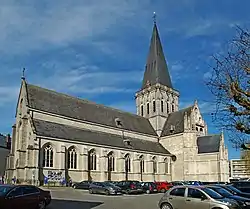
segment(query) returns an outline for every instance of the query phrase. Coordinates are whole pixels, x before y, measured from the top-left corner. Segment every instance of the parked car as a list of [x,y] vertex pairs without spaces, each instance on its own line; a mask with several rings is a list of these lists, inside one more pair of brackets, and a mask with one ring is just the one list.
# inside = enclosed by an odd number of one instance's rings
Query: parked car
[[26,185],[0,185],[0,203],[1,209],[44,209],[50,204],[51,200],[51,196],[50,191],[46,191],[34,186]]
[[158,192],[156,183],[154,182],[141,182],[142,189],[144,193],[150,194],[151,193],[156,193]]
[[155,182],[157,186],[157,191],[160,192],[164,193],[172,187],[174,186],[170,183],[166,182]]
[[184,182],[178,181],[173,181],[171,182],[170,182],[173,186],[184,185],[185,185]]
[[243,197],[235,195],[232,193],[221,187],[217,186],[207,186],[207,188],[211,189],[223,196],[223,197],[227,198],[232,199],[238,202],[238,203],[242,208],[243,209],[250,209],[250,199],[248,198]]
[[239,190],[238,189],[231,185],[217,185],[227,190],[235,195],[243,197],[250,198],[250,193],[246,193]]
[[212,209],[216,208],[221,209],[240,209],[240,207],[237,202],[231,199],[225,198],[216,192],[210,189],[203,186],[198,186],[186,185],[184,186],[177,186],[172,188],[168,191],[165,194],[160,200],[158,204],[158,206],[162,209],[172,209],[176,208],[181,209],[200,209],[204,208],[208,209]]
[[107,182],[92,182],[89,187],[89,193],[92,194],[97,194],[114,195],[121,195],[122,193],[122,191],[120,187],[114,185],[114,184]]
[[232,182],[231,185],[232,185],[241,191],[244,192],[250,193],[250,181],[234,181],[236,182]]
[[123,193],[130,194],[135,193],[140,194],[138,193],[143,193],[143,189],[139,181],[121,181],[116,185],[119,186],[121,188]]
[[88,190],[89,189],[89,185],[90,185],[92,181],[81,181],[83,182],[76,183],[71,186],[75,189],[79,189]]

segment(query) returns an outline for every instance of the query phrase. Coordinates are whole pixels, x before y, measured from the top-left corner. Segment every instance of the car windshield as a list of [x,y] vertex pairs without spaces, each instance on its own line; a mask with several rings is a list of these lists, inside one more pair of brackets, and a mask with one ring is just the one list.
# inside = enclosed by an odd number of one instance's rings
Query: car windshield
[[219,188],[215,187],[217,188],[210,188],[212,189],[218,193],[225,197],[229,197],[234,195],[225,189],[221,188],[217,187]]
[[0,188],[0,196],[3,196],[10,191],[12,187],[11,186],[7,186],[1,185]]
[[212,198],[215,199],[222,199],[223,197],[223,196],[211,189],[207,188],[202,188],[203,191]]
[[241,193],[241,191],[236,188],[235,187],[231,185],[229,185],[225,186],[234,192],[239,193]]

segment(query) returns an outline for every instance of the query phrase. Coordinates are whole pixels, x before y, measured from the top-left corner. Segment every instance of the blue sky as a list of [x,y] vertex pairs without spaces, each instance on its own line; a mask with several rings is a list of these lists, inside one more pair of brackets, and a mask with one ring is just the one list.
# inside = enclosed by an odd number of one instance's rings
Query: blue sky
[[[66,0],[56,1],[47,0],[39,1],[31,1],[0,0],[0,6],[0,107],[0,132],[5,133],[11,132],[11,127],[14,122],[15,109],[20,85],[20,80],[23,66],[26,70],[26,78],[28,82],[118,108],[128,111],[135,112],[134,94],[140,87],[143,75],[143,69],[146,61],[153,24],[152,17],[154,10],[157,14],[157,22],[165,54],[168,64],[174,87],[180,91],[180,104],[182,108],[193,103],[197,98],[204,117],[207,121],[211,133],[221,132],[212,123],[210,113],[214,110],[210,102],[212,98],[204,83],[204,79],[210,74],[209,64],[212,54],[223,51],[223,47],[235,35],[235,24],[250,29],[250,0],[237,1],[233,0],[208,1],[192,0],[107,0],[103,1],[95,0],[90,1],[80,0],[70,1]],[[238,157],[239,153],[227,142],[230,158]]]

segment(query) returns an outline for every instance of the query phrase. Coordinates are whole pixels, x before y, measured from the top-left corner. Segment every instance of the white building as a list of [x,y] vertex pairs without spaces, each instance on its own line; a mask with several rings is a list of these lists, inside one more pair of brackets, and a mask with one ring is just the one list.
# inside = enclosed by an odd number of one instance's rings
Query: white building
[[239,159],[233,159],[231,160],[230,161],[229,166],[230,174],[230,178],[250,178],[250,164],[249,160]]
[[16,112],[16,122],[13,128],[13,140],[11,152],[8,158],[7,173],[8,180],[15,176],[21,182],[34,182],[42,184],[44,177],[48,177],[57,180],[61,178],[71,178],[74,182],[88,179],[97,180],[120,180],[129,179],[145,181],[182,180],[227,181],[229,177],[228,162],[228,151],[224,144],[224,135],[208,135],[207,126],[201,115],[197,101],[191,106],[184,109],[179,109],[179,99],[180,93],[173,87],[165,59],[156,24],[154,24],[150,47],[145,69],[142,87],[136,94],[137,115],[94,103],[90,101],[80,99],[29,84],[23,77]]

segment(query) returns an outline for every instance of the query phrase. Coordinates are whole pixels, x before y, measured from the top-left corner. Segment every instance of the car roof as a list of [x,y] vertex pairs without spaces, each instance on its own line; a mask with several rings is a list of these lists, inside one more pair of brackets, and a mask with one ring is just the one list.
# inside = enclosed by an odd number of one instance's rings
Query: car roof
[[13,188],[18,186],[19,185],[7,184],[1,184],[0,187],[9,187]]

